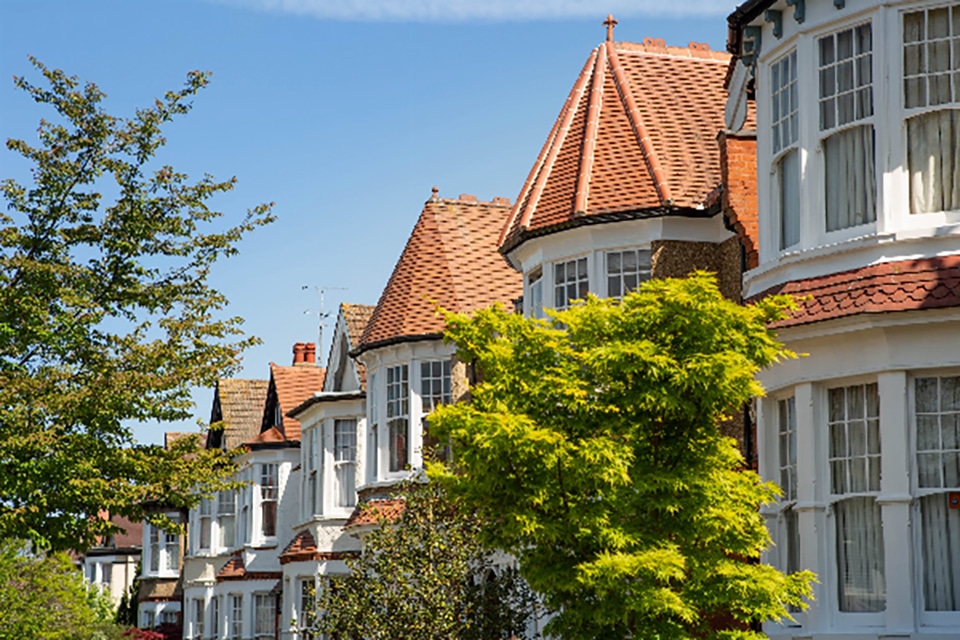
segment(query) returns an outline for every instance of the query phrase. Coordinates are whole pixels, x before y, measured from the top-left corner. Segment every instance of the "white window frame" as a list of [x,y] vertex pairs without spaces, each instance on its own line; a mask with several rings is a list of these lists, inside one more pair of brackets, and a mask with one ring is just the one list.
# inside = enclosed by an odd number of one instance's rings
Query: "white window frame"
[[[259,535],[262,540],[270,540],[276,538],[279,524],[280,470],[280,465],[275,462],[257,463],[259,500]],[[267,505],[273,503],[272,525],[273,533],[268,533],[266,513]]]
[[191,636],[196,640],[203,640],[205,631],[205,610],[206,604],[204,598],[193,598],[192,632]]
[[[877,34],[873,18],[868,18],[831,26],[830,30],[819,33],[812,40],[817,101],[812,117],[817,125],[811,129],[817,132],[815,158],[819,165],[818,183],[820,187],[813,199],[816,203],[818,233],[821,243],[838,242],[846,239],[876,233],[881,204],[881,188],[882,168],[878,161],[880,141],[877,132],[876,106],[879,86],[877,57],[874,45]],[[832,229],[828,229],[827,210],[828,205],[827,182],[829,171],[827,164],[827,146],[832,138],[861,127],[870,127],[872,131],[873,204],[872,218],[862,222]],[[839,97],[841,93],[837,71],[839,66],[837,43],[840,35],[851,31],[853,54],[851,61],[854,73],[852,90],[842,94],[851,96],[856,106],[859,100],[857,92],[868,88],[870,92],[870,113],[858,117],[855,106],[853,118],[845,123],[839,123]],[[821,73],[826,69],[833,69],[835,93],[826,98],[833,100],[834,106],[832,110],[834,121],[830,126],[824,126],[822,119],[822,106],[825,100],[821,93]],[[865,54],[857,50],[857,30],[865,26],[870,26],[871,42],[870,51]],[[828,64],[823,66],[821,42],[831,38],[834,44],[834,59]],[[857,80],[862,70],[858,70],[857,63],[869,57],[867,65],[870,71],[870,84],[857,86]],[[802,194],[812,194],[809,179],[807,188],[801,188]]]
[[303,467],[306,471],[304,475],[305,489],[303,493],[304,507],[303,511],[306,518],[322,513],[322,465],[318,442],[322,442],[320,425],[317,425],[305,431],[305,440],[303,450]]
[[[861,456],[831,456],[831,423],[845,423],[845,433],[849,434],[849,423],[856,418],[846,417],[847,408],[845,403],[845,419],[841,421],[830,421],[830,390],[835,389],[845,389],[849,387],[865,387],[871,385],[878,385],[878,416],[882,415],[879,406],[883,400],[879,396],[879,387],[876,379],[857,378],[852,380],[832,381],[823,387],[822,399],[823,433],[821,453],[827,482],[825,493],[828,505],[827,550],[826,568],[834,578],[829,584],[826,602],[832,603],[832,609],[838,621],[845,626],[882,626],[885,616],[886,606],[880,611],[856,612],[841,610],[840,593],[840,585],[842,578],[839,571],[838,538],[838,504],[849,499],[878,499],[881,487],[877,490],[834,492],[833,473],[831,459],[838,461],[854,460]],[[885,554],[886,536],[884,536],[880,548],[879,560],[885,564]],[[890,577],[884,568],[885,599],[890,594],[886,585]],[[845,465],[845,478],[850,479]],[[878,452],[877,463],[881,461]],[[866,478],[869,485],[869,471]],[[879,450],[882,452],[882,441]]]
[[[906,19],[908,15],[923,12],[925,17],[924,24],[924,40],[915,42],[929,43],[928,22],[926,17],[930,11],[953,7],[953,11],[960,11],[960,7],[955,1],[928,6],[913,6],[900,9],[897,18],[896,50],[901,74],[894,77],[903,78],[890,93],[899,96],[902,127],[902,163],[905,182],[904,187],[905,202],[908,219],[915,225],[933,226],[960,221],[960,209],[911,213],[911,195],[909,165],[909,127],[908,122],[911,118],[929,113],[947,110],[956,110],[960,113],[960,60],[954,61],[954,69],[947,74],[953,78],[953,99],[948,102],[933,105],[929,104],[929,73],[910,75],[914,78],[925,78],[926,92],[924,105],[908,106],[906,84],[908,76],[908,70],[905,61],[908,43],[905,42]],[[951,34],[948,46],[960,46],[960,34]],[[924,50],[925,64],[927,59],[925,46]],[[948,13],[948,28],[950,23],[950,17]]]
[[[357,498],[356,483],[358,441],[357,436],[358,420],[354,418],[335,418],[333,422],[333,463],[336,491],[335,505],[342,509],[352,509],[356,504]],[[346,481],[346,487],[344,483],[347,478],[352,478],[352,481]]]
[[149,523],[145,523],[149,559],[143,566],[150,568],[143,571],[144,575],[157,576],[178,576],[180,566],[179,547],[180,543],[178,534],[165,531]]
[[229,640],[241,640],[243,637],[243,620],[244,616],[243,601],[244,597],[242,593],[229,593],[230,611],[227,631]]
[[543,292],[545,285],[544,270],[542,265],[538,265],[524,276],[525,287],[525,313],[528,317],[539,318],[541,319],[547,317],[544,308]]
[[296,617],[300,640],[313,640],[314,635],[306,630],[315,620],[315,612],[317,600],[317,590],[316,579],[312,576],[307,577],[299,577],[295,583],[299,585],[298,594]]
[[[550,266],[553,283],[553,309],[562,310],[569,308],[571,301],[577,299],[585,299],[590,292],[590,280],[591,260],[589,255],[580,255],[553,262]],[[564,270],[563,283],[558,282],[557,274],[560,267]],[[567,277],[567,273],[572,264],[575,274],[572,280]],[[575,288],[575,292],[571,292],[571,287]],[[581,275],[581,265],[584,269]]]
[[369,408],[369,426],[367,432],[367,457],[368,461],[367,478],[368,482],[376,482],[380,476],[380,471],[383,467],[381,463],[380,443],[383,439],[380,435],[380,427],[379,420],[381,413],[381,409],[378,403],[382,393],[378,387],[380,372],[372,372],[369,377],[367,388],[367,397]]
[[[789,154],[796,153],[798,194],[803,194],[803,154],[801,140],[803,111],[799,98],[800,75],[797,64],[799,58],[797,46],[793,46],[770,62],[768,66],[770,92],[766,97],[771,108],[770,115],[770,126],[772,146],[771,169],[771,179],[772,206],[771,211],[775,212],[772,228],[776,229],[774,243],[777,253],[796,251],[803,244],[803,206],[802,199],[798,202],[797,225],[797,237],[795,242],[787,243],[785,227],[785,214],[783,208],[783,166]],[[779,82],[782,64],[785,60],[791,71],[791,80],[784,84]],[[784,116],[781,97],[786,90],[789,96],[792,89],[793,97],[787,100],[790,111]],[[776,108],[778,117],[774,118],[774,102],[782,104]],[[784,138],[783,130],[789,131],[788,139]],[[774,87],[774,76],[778,78],[778,85]],[[792,123],[796,123],[795,131]]]
[[212,550],[213,534],[212,500],[204,497],[200,502],[196,511],[198,524],[195,550],[200,553],[208,553]]
[[[217,498],[216,535],[217,547],[221,550],[227,550],[237,546],[237,511],[236,507],[237,499],[237,495],[235,491],[229,490],[225,490],[218,493]],[[232,531],[232,540],[229,540],[226,536],[227,531]]]
[[[603,268],[603,284],[606,297],[622,299],[625,294],[636,289],[644,282],[651,278],[652,260],[652,253],[649,248],[631,247],[604,249],[601,253]],[[623,266],[623,256],[629,253],[634,253],[636,257],[636,268],[633,272],[627,273]],[[618,257],[619,265],[615,272],[611,272],[611,259],[614,255]],[[619,291],[613,291],[611,285],[612,280],[617,280]],[[632,287],[628,286],[630,276],[636,277],[636,281]]]
[[220,597],[218,596],[214,596],[210,598],[210,614],[209,616],[210,638],[220,638]]
[[[276,597],[271,592],[257,592],[253,594],[254,603],[253,612],[253,638],[256,640],[273,640],[275,634],[276,618]],[[261,606],[267,602],[266,611],[261,611]]]
[[[923,519],[921,511],[921,499],[928,496],[942,494],[946,498],[949,493],[960,490],[960,487],[947,486],[942,474],[942,464],[940,477],[941,487],[921,486],[919,455],[924,451],[941,453],[946,450],[952,452],[960,450],[956,448],[945,449],[942,445],[937,449],[922,448],[919,435],[919,417],[917,409],[917,381],[926,378],[935,378],[939,381],[944,378],[953,378],[960,377],[960,371],[953,370],[918,371],[907,378],[907,402],[909,417],[910,447],[911,490],[915,499],[913,503],[911,516],[914,523],[912,534],[912,547],[916,564],[914,590],[920,626],[935,631],[937,627],[957,627],[960,623],[960,609],[953,611],[928,611],[925,604]],[[940,416],[949,413],[938,409],[935,414],[924,412],[925,415],[937,415],[941,430],[943,426]]]
[[[384,422],[385,437],[383,445],[386,459],[385,476],[389,478],[401,476],[406,473],[412,461],[412,432],[410,402],[411,389],[409,364],[403,363],[386,367],[385,388],[386,412]],[[394,464],[393,443],[393,427],[395,422],[399,426],[406,422],[406,445],[405,460],[399,460],[399,451],[397,455],[399,465]]]

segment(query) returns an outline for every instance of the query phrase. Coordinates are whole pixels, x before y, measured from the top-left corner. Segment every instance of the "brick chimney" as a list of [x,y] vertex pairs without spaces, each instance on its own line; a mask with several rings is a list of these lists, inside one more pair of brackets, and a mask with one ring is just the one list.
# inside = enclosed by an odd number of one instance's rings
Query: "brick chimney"
[[304,346],[304,364],[316,365],[316,344],[312,342],[307,342]]
[[305,360],[306,343],[300,342],[296,342],[293,347],[293,365],[299,365],[304,364]]

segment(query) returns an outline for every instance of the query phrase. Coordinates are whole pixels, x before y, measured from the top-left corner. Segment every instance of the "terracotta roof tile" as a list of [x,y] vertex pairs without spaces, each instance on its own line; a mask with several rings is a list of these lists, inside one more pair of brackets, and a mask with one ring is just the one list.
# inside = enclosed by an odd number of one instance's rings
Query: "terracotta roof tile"
[[794,281],[773,287],[752,298],[754,300],[773,294],[789,294],[797,298],[801,307],[788,318],[773,324],[772,328],[782,328],[856,315],[960,306],[960,255],[881,263],[829,275]]
[[246,573],[242,555],[235,555],[226,563],[216,575],[216,581],[227,580],[232,580],[243,579]]
[[340,560],[355,555],[355,551],[337,551],[319,552],[316,546],[315,539],[309,530],[303,530],[295,536],[293,540],[287,545],[279,557],[281,565],[287,564],[291,562],[298,562],[316,560]]
[[345,529],[369,525],[376,525],[385,520],[389,522],[395,521],[400,517],[404,510],[405,503],[403,499],[371,499],[370,501],[358,504],[343,528]]
[[[280,366],[270,362],[271,381],[275,388],[282,414],[300,404],[315,393],[322,391],[325,374],[325,369],[309,364],[305,364],[290,366]],[[283,423],[283,434],[288,441],[299,441],[301,433],[299,421],[285,416]]]
[[[359,345],[365,330],[371,319],[376,308],[374,305],[367,305],[351,304],[343,303],[344,316],[346,320],[348,336],[351,350]],[[365,366],[355,359],[354,363],[360,383],[360,388],[365,391],[366,387],[366,375]]]
[[500,302],[509,305],[522,291],[521,276],[509,267],[497,251],[496,239],[510,211],[507,199],[500,199],[497,203],[472,201],[467,196],[460,200],[444,199],[435,196],[425,204],[419,219],[367,325],[360,343],[360,351],[382,342],[400,338],[441,333],[444,328],[443,320],[435,312],[435,304],[452,311],[469,312]]
[[[593,51],[577,80],[525,184],[499,240],[501,248],[516,243],[525,231],[543,230],[586,216],[627,212],[653,211],[673,207],[697,210],[721,181],[716,136],[723,128],[726,97],[723,84],[731,56],[692,42],[688,48],[667,47],[662,40],[646,39],[643,44],[606,42]],[[683,100],[677,100],[678,87],[683,89]]]
[[245,444],[264,444],[284,442],[288,440],[277,426],[273,426],[247,441]]
[[[226,448],[233,448],[257,435],[261,427],[263,410],[269,381],[265,380],[235,379],[219,379],[215,393],[215,404],[219,401],[220,419],[223,423],[222,437]],[[216,406],[210,422],[217,421]],[[208,447],[211,439],[208,434]]]

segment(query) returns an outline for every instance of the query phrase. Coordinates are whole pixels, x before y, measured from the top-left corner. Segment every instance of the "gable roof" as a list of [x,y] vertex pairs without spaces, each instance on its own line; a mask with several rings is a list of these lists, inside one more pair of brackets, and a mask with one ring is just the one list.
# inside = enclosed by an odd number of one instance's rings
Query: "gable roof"
[[435,313],[435,304],[450,311],[469,312],[500,302],[508,304],[522,293],[521,275],[512,270],[497,251],[497,237],[510,211],[508,198],[495,198],[493,202],[477,201],[474,196],[462,195],[458,200],[439,198],[435,188],[433,197],[427,201],[363,334],[355,355],[369,349],[398,341],[439,337],[444,328],[444,321]]
[[[317,392],[322,390],[326,370],[311,364],[299,364],[291,366],[281,366],[271,362],[270,366],[271,376],[267,393],[267,400],[263,408],[260,439],[249,440],[250,445],[256,443],[279,442],[274,438],[279,434],[286,441],[301,441],[301,428],[298,420],[283,416],[285,412],[297,406]],[[277,428],[277,435],[267,435],[271,428]],[[280,415],[281,423],[276,425],[275,415]],[[278,403],[280,411],[273,410]]]
[[[359,344],[364,331],[374,312],[376,306],[347,303],[341,303],[334,334],[327,361],[327,375],[324,385],[324,391],[343,391],[338,385],[351,367],[355,370],[360,390],[365,392],[366,386],[366,377],[365,366],[360,362],[349,357],[349,353],[353,351]],[[338,341],[345,338],[346,344],[341,346]],[[337,362],[333,361],[336,355]]]
[[[577,79],[523,187],[499,239],[500,250],[506,253],[531,236],[564,228],[614,219],[660,215],[705,215],[704,202],[721,181],[716,136],[724,127],[724,109],[727,97],[723,84],[731,57],[727,53],[709,51],[708,45],[692,43],[686,48],[669,47],[660,39],[646,38],[642,44],[608,41],[594,49]],[[679,88],[683,89],[683,99],[676,99]]]
[[259,433],[262,422],[263,410],[269,384],[269,380],[233,379],[226,378],[218,380],[215,391],[214,402],[211,413],[211,422],[223,422],[223,430],[208,431],[206,448],[217,448],[224,446],[229,449],[233,448],[255,436]]

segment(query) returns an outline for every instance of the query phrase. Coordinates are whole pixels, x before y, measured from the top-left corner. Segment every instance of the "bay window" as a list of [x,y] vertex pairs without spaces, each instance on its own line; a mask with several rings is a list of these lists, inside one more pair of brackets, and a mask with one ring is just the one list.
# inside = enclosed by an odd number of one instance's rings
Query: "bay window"
[[260,464],[261,522],[261,534],[265,537],[271,537],[276,535],[277,504],[278,494],[278,464]]
[[835,535],[839,610],[845,612],[874,612],[884,610],[886,597],[885,584],[883,532],[880,506],[875,501],[880,489],[880,462],[879,396],[877,383],[871,383],[828,389],[828,427],[830,484],[835,522]]
[[409,461],[409,370],[407,364],[387,368],[387,425],[389,436],[389,472],[399,472],[405,469]]
[[589,291],[587,260],[585,257],[554,264],[554,308],[559,310],[568,308],[573,300],[586,298]]
[[800,239],[800,158],[798,146],[799,132],[799,117],[797,87],[797,54],[795,50],[775,62],[771,69],[772,125],[773,151],[779,213],[779,248],[783,250],[799,243]]
[[910,214],[960,210],[960,84],[960,3],[949,6],[909,12],[903,15],[903,101],[907,127],[907,163],[909,178]]
[[960,508],[960,504],[953,504],[951,494],[960,490],[960,376],[916,378],[914,386],[914,412],[918,502],[920,529],[924,610],[929,611],[960,611]]
[[337,506],[342,507],[353,507],[356,503],[356,477],[357,421],[353,419],[335,419],[334,424],[334,464],[337,488]]
[[420,366],[421,372],[421,378],[420,382],[421,390],[422,409],[424,414],[431,412],[438,406],[442,404],[449,404],[451,400],[451,363],[450,359],[421,362]]
[[872,120],[874,115],[873,80],[872,28],[869,22],[818,39],[819,65],[819,127],[824,160],[826,230],[831,232],[876,221],[876,203],[875,134]]

